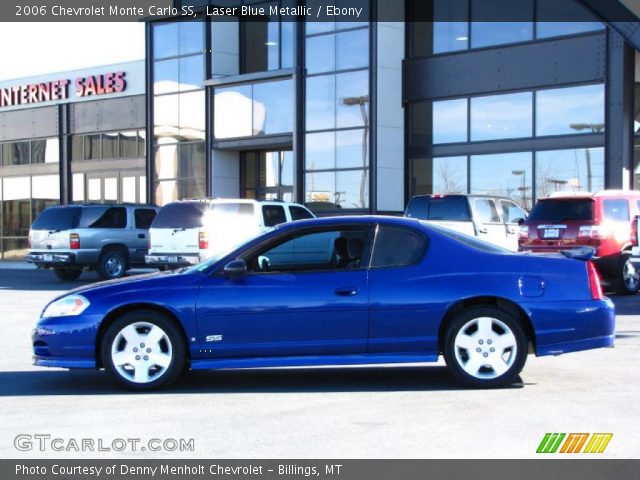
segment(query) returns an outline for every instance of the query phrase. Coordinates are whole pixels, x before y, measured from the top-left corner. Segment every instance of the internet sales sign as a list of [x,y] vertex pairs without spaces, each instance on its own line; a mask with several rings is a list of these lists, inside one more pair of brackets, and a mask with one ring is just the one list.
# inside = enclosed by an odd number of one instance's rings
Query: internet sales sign
[[[5,107],[41,103],[41,102],[65,100],[69,98],[70,78],[50,81],[13,86],[0,89],[0,107]],[[89,75],[85,77],[77,77],[73,83],[75,97],[85,97],[124,92],[126,88],[126,72],[119,71],[96,75]]]

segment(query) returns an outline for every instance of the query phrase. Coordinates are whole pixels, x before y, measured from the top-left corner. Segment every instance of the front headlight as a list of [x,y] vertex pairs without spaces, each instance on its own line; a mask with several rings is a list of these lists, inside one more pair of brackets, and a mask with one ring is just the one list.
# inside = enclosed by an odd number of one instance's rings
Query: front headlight
[[73,316],[80,314],[89,307],[90,303],[86,298],[80,295],[73,294],[66,296],[55,301],[48,305],[42,313],[41,317],[44,318],[50,317]]

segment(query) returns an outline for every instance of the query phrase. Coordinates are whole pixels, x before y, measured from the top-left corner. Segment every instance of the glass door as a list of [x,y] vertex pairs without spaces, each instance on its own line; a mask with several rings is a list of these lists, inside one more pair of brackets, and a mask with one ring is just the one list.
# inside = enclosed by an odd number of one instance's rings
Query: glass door
[[293,151],[253,151],[251,152],[243,152],[241,156],[241,186],[240,190],[242,198],[251,198],[259,200],[270,200],[293,201]]

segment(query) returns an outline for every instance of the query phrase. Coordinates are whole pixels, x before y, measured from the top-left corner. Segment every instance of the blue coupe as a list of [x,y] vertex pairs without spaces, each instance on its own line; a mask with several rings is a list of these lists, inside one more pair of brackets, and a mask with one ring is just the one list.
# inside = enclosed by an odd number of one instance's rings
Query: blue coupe
[[530,351],[541,357],[614,345],[614,306],[602,293],[599,280],[588,255],[540,256],[517,254],[452,231],[404,218],[367,216],[305,220],[289,223],[251,240],[237,249],[189,269],[128,278],[79,288],[53,300],[43,311],[33,331],[34,364],[41,366],[73,368],[104,368],[119,384],[138,391],[169,385],[186,369],[207,369],[421,362],[435,362],[442,353],[453,377],[470,387],[497,387],[512,383],[522,369]]

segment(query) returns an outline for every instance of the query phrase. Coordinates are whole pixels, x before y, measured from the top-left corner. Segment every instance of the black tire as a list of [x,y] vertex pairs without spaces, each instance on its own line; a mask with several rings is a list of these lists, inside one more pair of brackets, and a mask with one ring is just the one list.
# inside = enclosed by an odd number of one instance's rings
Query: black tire
[[123,277],[125,275],[127,268],[127,263],[125,254],[121,251],[116,249],[103,252],[99,259],[97,266],[97,273],[101,279],[106,280],[114,279]]
[[627,251],[621,253],[614,284],[616,293],[624,295],[632,295],[637,293],[640,288],[640,277],[638,276],[640,272],[636,271],[636,270],[631,262],[631,253]]
[[[495,307],[473,307],[458,314],[451,322],[446,330],[443,343],[445,360],[449,370],[456,380],[466,386],[474,388],[492,388],[501,387],[512,384],[524,366],[528,352],[528,343],[526,334],[520,322],[509,314]],[[473,331],[474,327],[478,329],[480,325],[479,318],[488,318],[491,329],[489,334],[480,334],[479,330]],[[456,345],[456,339],[460,333],[462,340],[473,341],[473,347],[466,349]],[[506,340],[512,339],[513,348],[507,348],[500,352],[499,338]],[[493,362],[499,369],[506,368],[502,373],[489,366],[489,362]],[[468,372],[465,367],[477,371],[473,375]],[[472,359],[476,362],[473,366],[469,363]],[[509,330],[513,337],[506,337]],[[477,370],[472,367],[480,365]],[[501,357],[503,362],[498,364]]]
[[73,281],[78,279],[82,273],[82,269],[72,268],[54,268],[54,273],[58,279],[65,281]]
[[[156,312],[143,310],[126,313],[109,326],[103,337],[100,347],[102,362],[111,379],[117,384],[130,390],[138,391],[153,390],[168,386],[176,380],[185,369],[186,350],[183,335],[173,321]],[[121,332],[127,327],[131,327],[142,336],[142,343],[129,343]],[[145,344],[144,338],[151,332],[151,327],[160,328],[164,335],[158,344],[158,351],[154,341],[148,340],[152,343]],[[142,354],[131,358],[131,363],[116,365],[113,352],[128,354],[134,348],[139,349],[129,355]],[[163,368],[153,363],[153,357],[156,353],[171,359],[169,363]],[[138,368],[148,376],[148,381],[136,381],[136,372]]]

